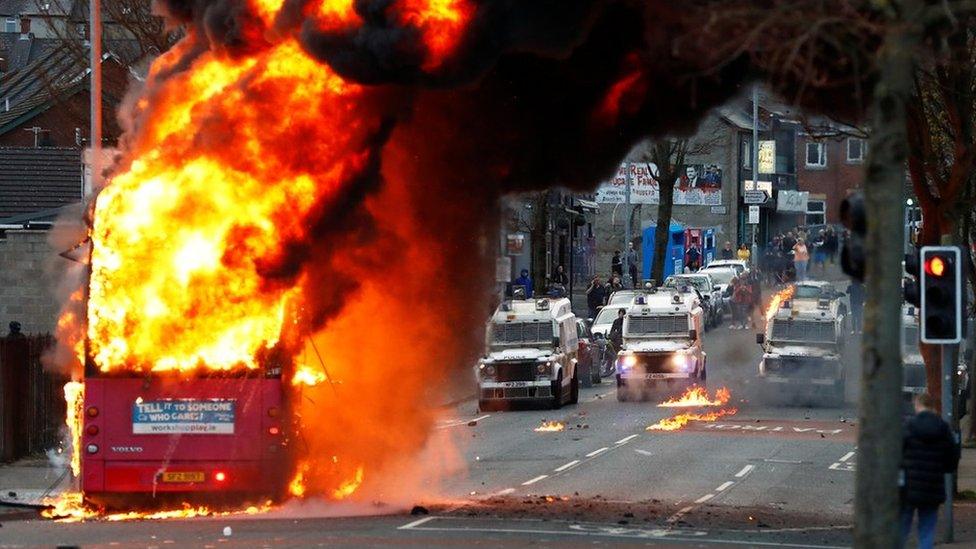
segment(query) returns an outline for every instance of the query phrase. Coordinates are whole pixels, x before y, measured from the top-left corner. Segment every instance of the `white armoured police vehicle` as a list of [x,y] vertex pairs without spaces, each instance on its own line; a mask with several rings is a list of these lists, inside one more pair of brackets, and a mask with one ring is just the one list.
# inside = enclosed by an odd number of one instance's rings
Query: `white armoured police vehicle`
[[534,300],[514,300],[503,302],[494,313],[488,324],[486,354],[476,367],[476,375],[479,386],[479,405],[482,410],[499,407],[507,402],[542,402],[556,409],[564,403],[575,403],[578,399],[579,384],[576,369],[578,345],[576,318],[571,309],[570,301],[565,298],[543,298]]
[[623,344],[617,358],[617,399],[622,401],[644,397],[648,389],[653,388],[659,383],[665,383],[669,386],[678,383],[688,386],[696,383],[704,384],[706,376],[706,355],[702,347],[701,335],[704,327],[704,312],[698,296],[687,287],[688,291],[652,290],[636,295],[628,307],[623,323]]
[[759,366],[759,378],[766,384],[763,388],[768,396],[785,397],[798,393],[811,396],[824,394],[837,404],[844,403],[845,371],[841,356],[845,342],[844,327],[847,307],[840,293],[836,292],[830,283],[817,281],[807,281],[795,284],[793,295],[781,301],[775,311],[768,312],[765,332],[757,335],[757,342],[763,346],[764,354]]

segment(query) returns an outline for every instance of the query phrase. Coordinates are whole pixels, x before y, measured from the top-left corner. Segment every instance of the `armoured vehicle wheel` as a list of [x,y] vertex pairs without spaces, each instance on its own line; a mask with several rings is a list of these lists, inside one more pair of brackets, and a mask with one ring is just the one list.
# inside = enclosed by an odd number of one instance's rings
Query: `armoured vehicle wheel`
[[571,389],[570,404],[577,404],[579,399],[579,388],[578,369],[574,374],[574,375],[571,381]]
[[560,372],[557,377],[552,386],[552,398],[551,409],[559,409],[562,405],[563,396],[562,383],[562,372]]

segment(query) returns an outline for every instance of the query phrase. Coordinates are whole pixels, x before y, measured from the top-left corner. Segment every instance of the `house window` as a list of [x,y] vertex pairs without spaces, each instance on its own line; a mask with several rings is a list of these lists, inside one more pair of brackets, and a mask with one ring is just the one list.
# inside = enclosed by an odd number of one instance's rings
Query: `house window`
[[853,163],[859,163],[863,161],[866,145],[863,139],[857,138],[847,138],[847,161]]
[[741,164],[743,169],[751,170],[752,166],[752,159],[751,140],[743,139],[742,142],[742,157]]
[[806,166],[809,168],[819,168],[826,167],[827,163],[826,154],[826,144],[821,142],[808,142],[806,145]]
[[826,200],[808,200],[806,216],[806,225],[822,225],[826,223],[825,213],[826,211]]
[[18,32],[19,28],[18,22],[16,18],[6,18],[4,22],[4,32],[13,33]]

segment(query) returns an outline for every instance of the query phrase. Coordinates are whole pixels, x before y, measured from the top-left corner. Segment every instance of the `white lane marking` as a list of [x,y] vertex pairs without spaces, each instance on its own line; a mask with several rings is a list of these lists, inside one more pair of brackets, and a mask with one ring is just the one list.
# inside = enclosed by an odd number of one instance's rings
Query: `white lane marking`
[[839,461],[844,462],[845,462],[853,456],[855,455],[855,451],[850,451],[842,457],[841,457]]
[[666,519],[666,523],[671,524],[678,521],[682,517],[693,509],[693,506],[688,506],[681,509],[670,517]]
[[574,460],[561,466],[555,469],[556,472],[561,472],[579,463],[579,460]]
[[640,449],[635,449],[634,451],[639,454],[646,456],[652,456],[653,452],[648,451]]
[[763,461],[767,463],[785,464],[789,464],[798,465],[803,463],[802,461],[796,460],[775,459],[771,458],[763,459]]
[[587,454],[586,453],[586,457],[593,457],[603,452],[608,450],[608,447],[603,447]]
[[515,492],[515,488],[507,488],[505,489],[495,493],[496,497],[497,496],[507,495],[512,493]]
[[707,494],[696,500],[695,499],[695,503],[703,503],[713,498],[715,494]]
[[735,482],[733,481],[727,481],[722,484],[716,488],[716,491],[721,492],[735,484]]
[[443,429],[462,425],[466,425],[472,422],[477,422],[486,419],[492,415],[488,414],[473,419],[467,420],[463,419],[453,420],[447,423],[445,423],[436,427],[438,429]]
[[525,486],[531,485],[542,480],[549,477],[548,476],[544,474],[523,483],[521,485]]
[[399,530],[404,530],[411,529],[426,523],[438,517],[434,516],[430,516],[423,518],[398,527]]
[[736,478],[742,478],[755,468],[754,465],[746,465],[737,473],[735,475]]
[[624,444],[635,438],[639,436],[638,434],[634,434],[629,436],[615,442],[617,445]]

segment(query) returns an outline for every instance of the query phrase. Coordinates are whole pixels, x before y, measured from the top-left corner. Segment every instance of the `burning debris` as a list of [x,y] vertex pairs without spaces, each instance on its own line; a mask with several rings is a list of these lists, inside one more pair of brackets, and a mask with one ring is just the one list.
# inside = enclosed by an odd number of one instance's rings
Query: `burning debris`
[[205,506],[194,506],[185,502],[180,509],[145,511],[131,511],[116,513],[105,513],[98,509],[92,508],[84,503],[82,494],[76,491],[64,494],[57,498],[48,498],[43,502],[51,507],[41,512],[42,516],[64,522],[78,522],[91,519],[95,519],[112,522],[134,520],[158,520],[180,518],[209,517],[243,515],[253,515],[267,512],[272,509],[272,502],[268,501],[260,506],[250,506],[240,510],[230,511],[218,511]]
[[717,390],[714,399],[709,399],[706,388],[694,386],[687,390],[683,395],[677,398],[673,398],[657,405],[659,407],[695,407],[722,406],[728,403],[731,396],[730,392],[727,388],[723,387]]
[[557,421],[551,420],[543,420],[540,426],[534,428],[534,431],[539,432],[559,432],[564,431],[566,427],[564,422]]
[[[724,387],[717,390],[714,398],[709,398],[707,391],[702,387],[692,386],[682,396],[676,399],[670,399],[658,405],[660,407],[710,407],[725,406],[729,401],[731,397],[730,391]],[[678,414],[660,421],[646,428],[647,431],[670,431],[679,430],[691,421],[702,422],[713,422],[724,416],[729,416],[737,414],[737,407],[728,407],[712,412],[697,413],[691,412]]]

